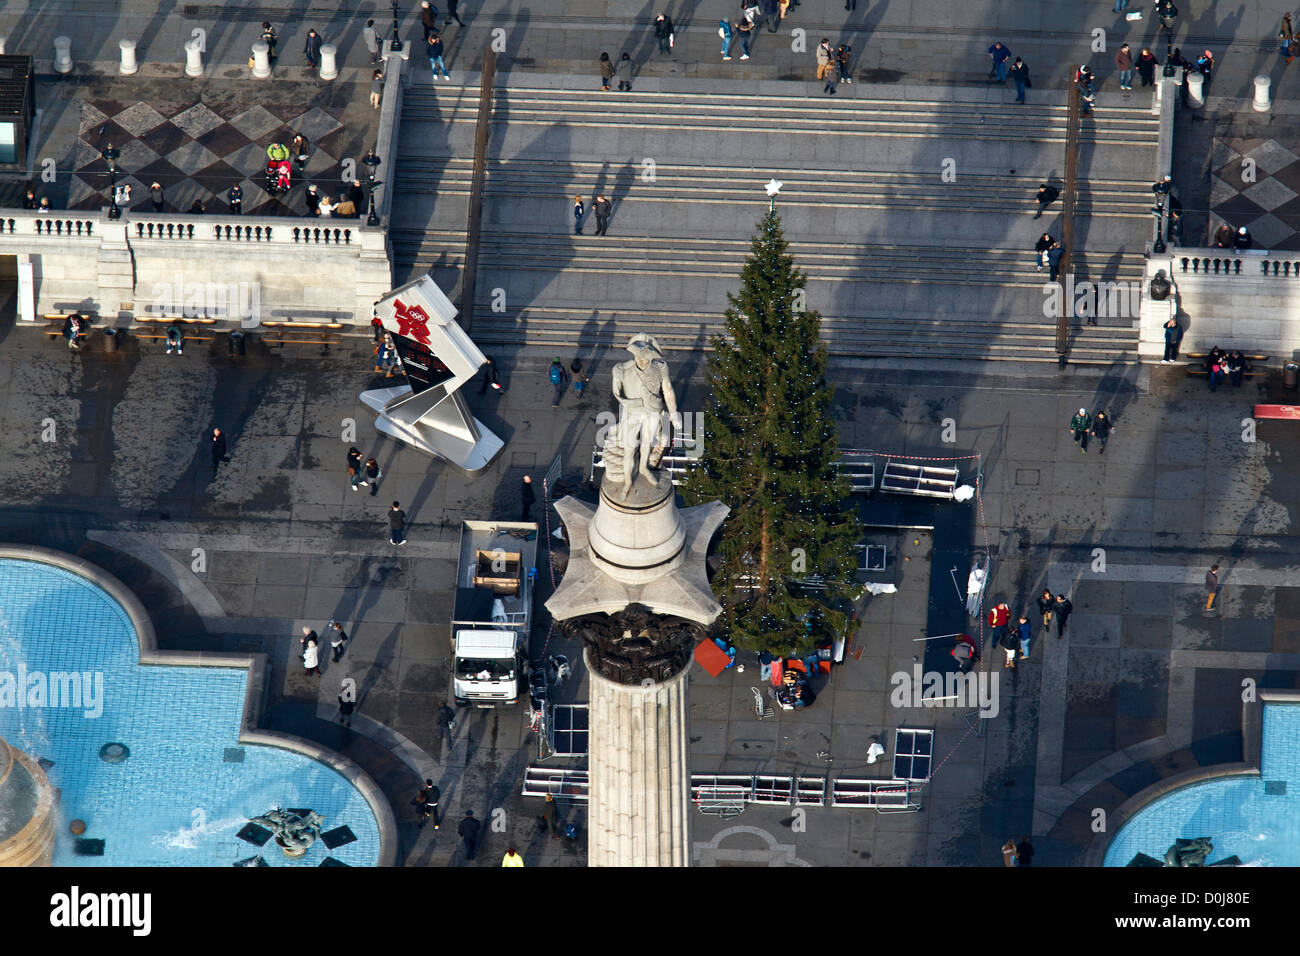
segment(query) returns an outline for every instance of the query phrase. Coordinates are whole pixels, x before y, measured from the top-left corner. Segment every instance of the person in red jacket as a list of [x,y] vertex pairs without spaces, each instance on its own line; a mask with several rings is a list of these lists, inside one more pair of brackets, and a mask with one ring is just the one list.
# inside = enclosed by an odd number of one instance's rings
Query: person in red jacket
[[992,640],[995,645],[999,643],[1010,619],[1010,608],[1004,603],[995,606],[988,612],[988,623],[992,631]]

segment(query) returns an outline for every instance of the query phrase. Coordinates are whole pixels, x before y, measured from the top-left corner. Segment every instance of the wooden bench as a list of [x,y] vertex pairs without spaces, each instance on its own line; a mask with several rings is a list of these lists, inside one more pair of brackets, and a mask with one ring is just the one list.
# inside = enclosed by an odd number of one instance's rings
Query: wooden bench
[[64,325],[70,315],[80,314],[88,323],[83,339],[96,328],[91,317],[85,313],[74,312],[62,314],[44,314],[43,318],[47,320],[47,325],[44,331],[45,335],[52,338],[58,338],[63,336]]
[[[1249,361],[1254,362],[1264,362],[1269,361],[1271,357],[1263,354],[1245,354],[1245,358]],[[1188,352],[1183,354],[1186,358],[1195,359],[1205,359],[1209,353],[1202,353]]]
[[277,330],[279,334],[268,336],[264,332],[261,336],[262,341],[269,345],[283,345],[296,344],[319,345],[324,353],[332,346],[342,345],[343,336],[334,331],[344,327],[341,322],[323,322],[287,319],[261,322],[261,328]]
[[166,340],[166,331],[150,331],[159,327],[175,325],[182,328],[182,347],[186,342],[199,341],[213,341],[215,335],[198,335],[185,330],[188,325],[204,330],[215,323],[218,319],[206,317],[171,316],[149,315],[137,315],[136,322],[144,324],[144,329],[134,330],[137,338],[151,340]]
[[215,324],[217,318],[205,317],[191,317],[180,315],[176,316],[156,315],[136,315],[136,321],[142,323],[148,323],[152,325],[165,324],[192,325],[210,325]]
[[[1208,377],[1208,372],[1205,368],[1197,366],[1187,366],[1187,374],[1193,376]],[[1243,378],[1252,378],[1264,374],[1268,369],[1256,369],[1242,372]],[[1224,372],[1225,379],[1230,377],[1230,373]]]

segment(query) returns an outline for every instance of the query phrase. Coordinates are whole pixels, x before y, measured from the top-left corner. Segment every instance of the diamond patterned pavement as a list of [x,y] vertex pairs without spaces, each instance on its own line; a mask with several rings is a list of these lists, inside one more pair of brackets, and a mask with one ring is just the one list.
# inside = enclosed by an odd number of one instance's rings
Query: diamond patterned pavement
[[[1290,147],[1274,139],[1215,139],[1211,156],[1210,235],[1224,222],[1234,228],[1245,225],[1253,236],[1257,247],[1273,250],[1300,250],[1300,142]],[[1242,178],[1249,167],[1247,160],[1254,162],[1253,182]]]
[[[342,189],[340,160],[348,156],[360,160],[364,129],[351,136],[339,116],[323,107],[240,102],[129,103],[107,100],[82,100],[78,141],[72,155],[73,174],[68,197],[68,209],[93,209],[108,204],[108,171],[99,151],[110,143],[120,150],[118,182],[132,186],[132,207],[151,212],[148,189],[153,180],[163,184],[167,211],[186,212],[197,198],[213,212],[227,213],[226,193],[235,182],[241,183],[245,215],[305,215],[304,195],[307,183],[316,183],[320,192],[334,195]],[[300,132],[308,138],[312,149],[305,179],[295,171],[293,190],[285,197],[272,198],[262,188],[267,146],[276,141],[287,144]]]

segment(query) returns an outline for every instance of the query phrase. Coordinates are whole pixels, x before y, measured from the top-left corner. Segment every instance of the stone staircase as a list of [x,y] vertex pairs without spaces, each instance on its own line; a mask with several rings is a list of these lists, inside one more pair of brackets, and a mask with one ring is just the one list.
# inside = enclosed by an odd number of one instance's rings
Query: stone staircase
[[[1044,316],[1044,278],[1033,266],[1032,244],[1043,230],[1059,235],[1059,201],[1039,223],[1032,220],[1038,181],[1064,171],[1065,107],[960,101],[963,90],[934,89],[934,99],[905,102],[867,96],[837,99],[695,91],[622,95],[516,86],[498,90],[486,189],[474,336],[480,343],[547,346],[562,351],[622,344],[634,331],[651,330],[666,348],[697,348],[717,333],[766,199],[761,186],[772,176],[784,182],[778,204],[795,261],[808,275],[808,305],[821,313],[829,352],[839,356],[1001,359],[1055,362],[1055,321]],[[406,97],[399,146],[392,240],[398,282],[427,270],[455,299],[463,256],[477,90],[415,86]],[[1110,281],[1142,281],[1157,119],[1146,109],[1108,108],[1082,130],[1075,275]],[[1138,335],[1135,318],[1108,318],[1074,331],[1070,358],[1077,362],[1136,361]],[[572,234],[571,197],[598,191],[615,202],[609,236],[596,237],[590,215],[581,237]]]

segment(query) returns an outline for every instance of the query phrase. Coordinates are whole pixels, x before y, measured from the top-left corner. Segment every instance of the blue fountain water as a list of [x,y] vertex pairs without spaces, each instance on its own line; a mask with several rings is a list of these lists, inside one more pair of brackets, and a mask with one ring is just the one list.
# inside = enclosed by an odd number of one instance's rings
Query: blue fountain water
[[[272,747],[239,745],[238,736],[247,679],[244,669],[223,667],[139,666],[137,639],[128,614],[107,593],[79,575],[34,561],[0,559],[0,735],[22,750],[53,763],[46,770],[54,786],[61,789],[60,811],[63,822],[79,818],[87,824],[84,838],[104,840],[103,856],[76,855],[76,839],[61,825],[56,840],[54,865],[189,866],[227,865],[260,854],[269,865],[319,865],[327,856],[356,867],[377,863],[380,837],[372,809],[358,790],[336,771],[306,756]],[[248,820],[275,807],[314,809],[324,817],[324,831],[346,825],[357,839],[330,851],[319,841],[298,861],[285,857],[272,841],[259,848],[235,836]],[[22,667],[30,676],[72,671],[102,675],[102,715],[85,706],[17,706],[4,703],[5,674],[16,675]],[[99,750],[107,743],[125,743],[131,755],[119,764],[102,761]]]
[[1162,796],[1137,812],[1122,828],[1106,851],[1105,866],[1125,866],[1139,851],[1160,860],[1177,838],[1209,837],[1215,846],[1209,862],[1236,854],[1244,865],[1300,867],[1300,704],[1272,702],[1263,705],[1263,733],[1260,776],[1222,778],[1196,783]]

